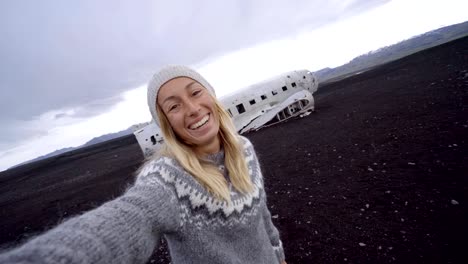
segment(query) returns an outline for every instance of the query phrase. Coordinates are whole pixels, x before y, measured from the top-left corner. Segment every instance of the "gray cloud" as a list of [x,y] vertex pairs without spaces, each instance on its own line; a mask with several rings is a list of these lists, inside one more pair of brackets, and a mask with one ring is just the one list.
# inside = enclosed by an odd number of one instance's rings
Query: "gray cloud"
[[[344,5],[342,1],[273,1],[153,1],[149,0],[135,1],[104,1],[84,0],[76,1],[44,0],[13,0],[0,2],[0,58],[0,121],[3,126],[11,126],[7,132],[1,132],[1,141],[15,138],[15,133],[23,137],[38,132],[27,130],[17,133],[21,128],[16,122],[31,120],[43,113],[55,109],[81,107],[78,116],[91,116],[104,112],[121,99],[117,96],[124,91],[146,82],[156,68],[168,63],[192,64],[202,60],[263,41],[286,37],[300,30],[311,29],[387,2],[383,0],[356,0]],[[59,113],[56,118],[66,117]]]

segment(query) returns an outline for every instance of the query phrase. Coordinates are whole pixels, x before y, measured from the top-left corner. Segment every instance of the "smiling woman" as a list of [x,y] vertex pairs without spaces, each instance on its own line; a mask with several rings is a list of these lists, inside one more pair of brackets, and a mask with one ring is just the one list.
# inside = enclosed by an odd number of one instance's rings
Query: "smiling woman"
[[261,170],[254,148],[248,139],[238,134],[229,116],[215,96],[214,89],[201,75],[189,68],[182,66],[167,66],[154,75],[148,86],[148,105],[154,120],[161,128],[165,141],[163,148],[139,170],[135,184],[120,197],[78,217],[72,218],[44,234],[31,240],[22,246],[0,255],[0,263],[146,263],[163,236],[168,242],[172,263],[286,263],[279,232],[273,224],[267,205]]
[[[164,136],[166,144],[162,147],[160,154],[166,156],[176,158],[183,168],[201,183],[209,191],[218,197],[230,201],[230,191],[227,187],[226,180],[233,184],[237,189],[247,193],[252,190],[252,184],[242,156],[242,148],[239,144],[239,137],[230,118],[219,101],[215,97],[214,91],[210,84],[201,76],[193,70],[180,66],[170,66],[161,71],[160,74],[154,76],[149,86],[148,100],[153,117],[160,126]],[[222,147],[226,157],[226,169],[231,172],[228,178],[224,177],[220,171],[209,162],[203,162],[206,156],[220,153]],[[165,71],[171,72],[167,77]],[[224,167],[224,163],[216,165]],[[156,86],[155,93],[151,90]],[[152,111],[155,107],[157,111]]]

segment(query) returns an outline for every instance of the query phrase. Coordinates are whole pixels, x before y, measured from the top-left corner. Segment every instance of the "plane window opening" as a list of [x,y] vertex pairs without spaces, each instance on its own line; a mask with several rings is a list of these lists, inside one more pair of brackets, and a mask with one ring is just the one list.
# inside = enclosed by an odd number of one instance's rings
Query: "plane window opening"
[[287,91],[287,87],[285,86],[283,86],[282,89],[283,91]]
[[256,102],[254,98],[253,100],[251,100],[249,101],[250,105],[254,105]]
[[272,91],[272,95],[274,96],[278,94],[277,93],[276,91]]
[[264,100],[268,99],[267,98],[267,96],[265,95],[261,95],[261,99]]
[[228,109],[228,114],[231,116],[229,117],[233,117],[233,115],[230,109]]
[[153,145],[156,145],[156,140],[154,136],[151,136],[150,138]]
[[303,79],[306,79],[306,76],[303,76]]
[[294,81],[291,85],[292,87],[296,87],[296,83]]
[[245,110],[244,105],[242,104],[238,104],[236,107],[240,115],[241,114],[245,112]]

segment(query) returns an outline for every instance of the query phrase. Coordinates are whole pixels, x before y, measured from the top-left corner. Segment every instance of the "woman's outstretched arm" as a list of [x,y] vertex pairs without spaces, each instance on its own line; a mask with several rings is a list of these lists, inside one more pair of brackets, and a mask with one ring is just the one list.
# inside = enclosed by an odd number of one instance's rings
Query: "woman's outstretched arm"
[[285,256],[283,247],[278,230],[277,229],[273,224],[270,212],[267,207],[265,199],[265,204],[261,207],[263,207],[263,219],[265,224],[265,228],[269,236],[270,240],[271,243],[280,262],[281,263],[286,263],[285,260]]
[[173,205],[170,190],[148,181],[152,175],[147,175],[138,179],[136,184],[122,196],[82,215],[70,219],[47,232],[10,251],[0,254],[0,263],[144,263],[148,260],[158,243],[163,232],[177,228],[178,207]]

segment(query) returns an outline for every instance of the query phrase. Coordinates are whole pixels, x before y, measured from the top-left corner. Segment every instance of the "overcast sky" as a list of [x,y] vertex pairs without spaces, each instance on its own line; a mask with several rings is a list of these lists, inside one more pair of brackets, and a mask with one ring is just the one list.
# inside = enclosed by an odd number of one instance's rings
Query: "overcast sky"
[[95,136],[124,129],[135,123],[148,121],[150,116],[146,107],[145,85],[153,73],[161,66],[169,63],[190,65],[200,70],[215,87],[219,94],[224,94],[267,76],[290,70],[306,68],[313,71],[321,68],[338,66],[363,53],[439,27],[468,20],[465,1],[374,0],[292,1],[173,1],[154,1],[78,0],[74,1],[48,0],[0,0],[0,106],[0,171],[19,163],[61,148],[81,145]]

